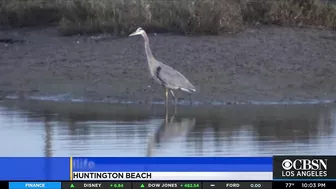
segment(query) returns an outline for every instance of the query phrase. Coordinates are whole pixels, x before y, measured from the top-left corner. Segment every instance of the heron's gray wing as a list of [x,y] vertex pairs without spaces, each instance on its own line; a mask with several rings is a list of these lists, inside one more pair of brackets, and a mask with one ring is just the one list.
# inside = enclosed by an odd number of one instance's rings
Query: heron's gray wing
[[192,92],[196,91],[194,86],[189,82],[189,80],[184,77],[181,73],[166,65],[162,63],[156,68],[156,75],[158,78],[166,87],[174,89],[180,89],[187,92]]

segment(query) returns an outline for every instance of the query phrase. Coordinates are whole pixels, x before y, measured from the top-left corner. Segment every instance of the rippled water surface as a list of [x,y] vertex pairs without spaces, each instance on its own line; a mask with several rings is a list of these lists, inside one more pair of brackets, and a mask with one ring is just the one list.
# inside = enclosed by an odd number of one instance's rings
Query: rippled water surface
[[336,105],[230,105],[218,107],[195,106],[191,107],[179,107],[175,115],[172,107],[167,117],[164,107],[160,105],[153,106],[147,105],[121,105],[97,103],[93,104],[87,103],[68,103],[33,101],[26,102],[6,101],[0,103],[0,136],[2,143],[0,147],[0,156],[268,156],[276,154],[313,154],[336,155]]

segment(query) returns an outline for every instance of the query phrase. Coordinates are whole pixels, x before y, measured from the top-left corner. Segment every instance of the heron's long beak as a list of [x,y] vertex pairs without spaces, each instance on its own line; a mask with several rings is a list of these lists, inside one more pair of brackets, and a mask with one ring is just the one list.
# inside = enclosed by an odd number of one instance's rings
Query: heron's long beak
[[135,32],[131,33],[129,36],[139,35],[138,34],[135,30]]

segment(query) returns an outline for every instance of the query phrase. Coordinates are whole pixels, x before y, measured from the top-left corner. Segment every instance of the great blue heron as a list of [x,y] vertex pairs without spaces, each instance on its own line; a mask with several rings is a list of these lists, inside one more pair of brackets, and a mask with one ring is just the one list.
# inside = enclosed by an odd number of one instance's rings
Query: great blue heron
[[177,99],[173,91],[174,90],[181,90],[189,93],[189,94],[196,91],[195,87],[184,77],[181,73],[167,65],[155,59],[151,51],[149,44],[149,40],[147,35],[145,31],[140,27],[136,30],[136,31],[129,35],[130,36],[140,35],[144,38],[145,50],[149,67],[150,73],[154,80],[165,88],[166,105],[168,105],[168,91],[170,91],[174,99],[175,105],[175,109],[176,107]]

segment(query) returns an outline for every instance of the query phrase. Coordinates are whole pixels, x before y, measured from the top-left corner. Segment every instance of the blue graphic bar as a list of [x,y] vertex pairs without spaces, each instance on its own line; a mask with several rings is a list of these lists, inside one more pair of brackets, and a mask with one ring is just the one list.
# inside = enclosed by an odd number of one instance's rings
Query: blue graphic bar
[[69,180],[70,176],[70,157],[41,158],[43,157],[0,157],[0,180],[25,180],[29,181],[34,180]]
[[273,170],[272,157],[227,157],[217,158],[213,157],[201,158],[180,157],[164,158],[144,158],[140,157],[134,158],[96,157],[74,157],[72,160],[72,168],[73,172],[272,172]]
[[61,189],[61,182],[9,182],[9,189],[27,189],[25,188],[34,189],[40,188],[45,189]]

